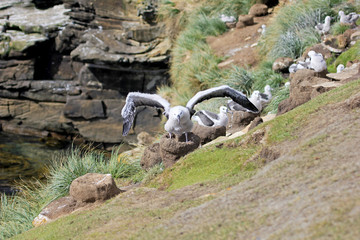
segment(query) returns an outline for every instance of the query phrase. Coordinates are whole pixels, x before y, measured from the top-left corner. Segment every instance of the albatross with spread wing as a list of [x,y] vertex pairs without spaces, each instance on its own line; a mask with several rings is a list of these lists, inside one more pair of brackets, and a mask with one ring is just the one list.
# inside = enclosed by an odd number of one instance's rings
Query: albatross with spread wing
[[123,136],[126,136],[130,130],[136,114],[136,107],[141,106],[149,106],[164,109],[164,114],[167,118],[164,128],[169,134],[171,139],[171,134],[181,135],[185,132],[186,142],[188,142],[187,133],[191,131],[193,124],[191,117],[195,112],[194,107],[196,104],[208,99],[218,97],[230,97],[234,101],[250,111],[258,112],[258,110],[254,104],[242,93],[226,85],[212,88],[199,92],[189,100],[185,107],[181,106],[170,107],[170,103],[159,95],[155,94],[150,94],[135,92],[130,92],[126,98],[126,102],[122,110],[121,114],[123,118]]

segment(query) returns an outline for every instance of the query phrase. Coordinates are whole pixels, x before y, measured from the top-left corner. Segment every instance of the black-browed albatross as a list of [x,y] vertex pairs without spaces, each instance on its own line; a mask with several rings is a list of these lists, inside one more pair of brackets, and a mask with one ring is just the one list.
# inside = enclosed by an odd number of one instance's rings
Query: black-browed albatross
[[188,141],[187,137],[187,133],[191,131],[193,124],[190,117],[195,113],[194,106],[198,103],[211,98],[220,97],[230,97],[234,101],[250,111],[258,112],[258,110],[254,104],[242,93],[226,85],[221,86],[212,88],[199,92],[189,100],[185,107],[181,106],[170,107],[170,103],[159,95],[155,94],[150,94],[135,92],[130,92],[126,98],[126,102],[122,110],[121,114],[123,118],[123,136],[126,136],[130,130],[136,113],[136,107],[141,106],[150,106],[164,109],[164,114],[167,118],[164,128],[169,134],[171,139],[171,134],[181,135],[185,132],[186,141]]
[[214,113],[206,110],[197,111],[191,118],[199,123],[199,125],[211,127],[225,126],[226,128],[228,121],[228,115],[227,117],[228,108],[224,106],[222,106],[221,105],[219,114]]

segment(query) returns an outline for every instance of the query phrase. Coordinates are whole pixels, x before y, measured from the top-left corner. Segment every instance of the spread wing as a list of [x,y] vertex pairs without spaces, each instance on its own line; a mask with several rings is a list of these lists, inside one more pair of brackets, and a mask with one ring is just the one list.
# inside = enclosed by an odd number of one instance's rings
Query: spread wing
[[202,91],[199,92],[193,97],[189,100],[186,106],[190,111],[191,112],[196,104],[205,100],[216,97],[229,97],[235,102],[239,104],[248,110],[254,112],[258,112],[258,110],[249,100],[244,94],[226,85],[222,85],[222,86],[212,88]]
[[163,108],[166,116],[169,111],[170,107],[170,103],[166,100],[160,96],[156,94],[150,94],[134,92],[130,92],[126,98],[126,102],[123,108],[122,109],[121,114],[123,118],[123,136],[126,136],[130,130],[134,120],[136,113],[136,107],[141,106],[149,106],[159,108]]

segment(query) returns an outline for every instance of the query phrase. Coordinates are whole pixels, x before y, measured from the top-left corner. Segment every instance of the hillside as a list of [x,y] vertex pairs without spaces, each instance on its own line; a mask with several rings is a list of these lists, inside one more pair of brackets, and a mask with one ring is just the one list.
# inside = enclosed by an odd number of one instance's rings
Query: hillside
[[72,214],[14,237],[13,239],[180,239],[359,239],[360,235],[360,171],[358,141],[360,137],[360,79],[323,94],[295,109],[270,121],[260,125],[245,135],[238,138],[197,150],[181,160],[146,186],[134,186],[101,206]]

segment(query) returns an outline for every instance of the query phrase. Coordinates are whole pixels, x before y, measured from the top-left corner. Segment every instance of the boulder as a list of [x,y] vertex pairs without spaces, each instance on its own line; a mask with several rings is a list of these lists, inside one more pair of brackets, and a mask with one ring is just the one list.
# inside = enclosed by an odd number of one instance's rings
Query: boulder
[[240,111],[234,111],[232,116],[230,117],[229,126],[230,124],[232,128],[243,128],[247,126],[253,120],[258,116],[259,116],[260,113],[255,113]]
[[256,117],[250,124],[249,129],[248,127],[248,131],[249,131],[257,126],[262,123],[263,123],[263,119],[260,117]]
[[142,168],[147,170],[156,165],[162,162],[162,159],[160,155],[160,144],[158,143],[154,143],[145,149],[142,157],[141,160],[140,164]]
[[254,4],[250,9],[248,14],[250,15],[257,16],[263,16],[268,14],[268,6],[264,4],[256,3],[258,4]]
[[32,224],[36,227],[40,226],[41,225],[52,221],[62,216],[69,214],[78,208],[76,200],[72,197],[70,196],[66,196],[68,197],[63,197],[54,201],[47,205],[33,221]]
[[211,127],[203,126],[198,124],[194,124],[192,131],[194,134],[200,137],[200,144],[203,145],[221,136],[226,136],[226,127],[224,126]]
[[330,73],[326,75],[327,77],[332,79],[335,80],[340,81],[343,83],[350,82],[348,81],[356,80],[360,78],[360,63],[356,63],[348,67],[346,67],[342,72],[338,73]]
[[160,155],[162,159],[165,168],[172,166],[178,159],[195,150],[200,144],[200,137],[191,132],[189,133],[188,134],[188,142],[185,142],[185,135],[183,134],[182,136],[174,138],[169,138],[169,134],[166,134],[161,137],[160,142]]
[[74,199],[80,204],[83,203],[91,203],[100,201],[104,201],[113,197],[121,192],[122,192],[116,185],[111,175],[111,174],[88,173],[77,178],[71,183],[70,188],[70,196]]
[[275,60],[272,66],[272,70],[276,72],[280,72],[287,73],[289,72],[289,69],[290,65],[295,61],[291,58],[287,57],[280,57]]
[[333,87],[324,87],[327,83],[331,82],[327,78],[323,78],[319,77],[320,73],[316,73],[315,71],[308,69],[302,69],[290,75],[291,81],[291,85],[289,98],[280,103],[278,107],[278,111],[277,116],[291,110],[296,107],[308,101],[312,98],[323,92],[330,90]]
[[236,28],[242,28],[246,26],[249,26],[254,24],[254,19],[253,15],[241,15],[238,17],[238,21],[236,25]]

